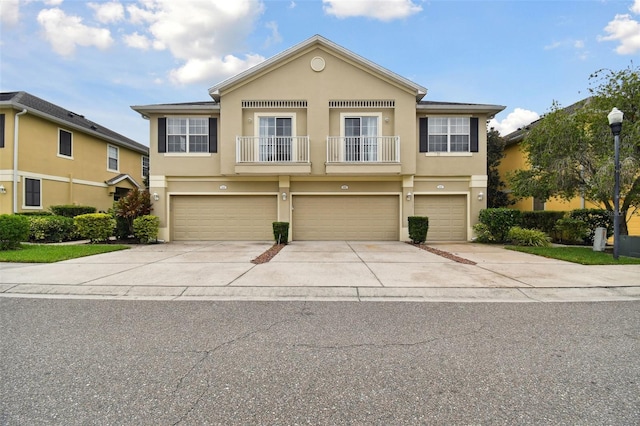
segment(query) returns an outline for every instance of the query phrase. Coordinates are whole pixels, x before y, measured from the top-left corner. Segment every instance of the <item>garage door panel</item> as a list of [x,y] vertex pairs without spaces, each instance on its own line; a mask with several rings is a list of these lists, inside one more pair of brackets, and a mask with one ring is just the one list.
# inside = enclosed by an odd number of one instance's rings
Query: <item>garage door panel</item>
[[317,196],[295,195],[293,199],[293,240],[399,240],[399,196]]
[[416,216],[425,216],[429,217],[429,228],[427,236],[427,241],[463,241],[467,240],[467,199],[465,195],[416,195],[414,210]]
[[248,241],[263,240],[269,240],[273,239],[272,228],[272,222],[277,221],[277,198],[273,196],[173,196],[171,199],[173,240],[244,240]]

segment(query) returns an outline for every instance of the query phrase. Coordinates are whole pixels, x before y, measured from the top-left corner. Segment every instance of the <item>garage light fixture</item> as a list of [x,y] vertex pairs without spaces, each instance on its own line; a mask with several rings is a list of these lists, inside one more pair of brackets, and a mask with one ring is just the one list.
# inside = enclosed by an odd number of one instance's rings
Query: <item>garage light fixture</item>
[[0,185],[0,194],[6,194],[6,187],[5,189],[4,185]]
[[411,200],[412,194],[411,192],[408,192],[406,196],[406,200],[409,201]]
[[284,192],[280,195],[282,195],[282,200],[285,201],[287,200],[287,194],[288,193]]
[[153,199],[156,201],[160,200],[158,199],[160,198],[158,193],[154,192],[153,195]]
[[484,196],[483,192],[478,193],[478,197],[477,195],[479,201],[482,201],[484,197]]

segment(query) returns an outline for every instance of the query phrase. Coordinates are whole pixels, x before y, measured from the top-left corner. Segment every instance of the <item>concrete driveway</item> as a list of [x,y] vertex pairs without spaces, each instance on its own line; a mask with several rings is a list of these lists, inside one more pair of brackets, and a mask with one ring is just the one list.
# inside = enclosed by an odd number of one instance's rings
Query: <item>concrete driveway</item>
[[476,263],[464,264],[401,242],[295,242],[288,245],[268,263],[256,265],[249,262],[272,246],[272,242],[194,242],[136,246],[129,250],[98,255],[50,264],[26,265],[0,264],[0,297],[63,297],[171,300],[351,300],[462,301],[524,302],[547,301],[640,300],[640,265],[604,266],[584,266],[506,250],[502,247],[467,243],[449,244],[429,244],[434,248]]

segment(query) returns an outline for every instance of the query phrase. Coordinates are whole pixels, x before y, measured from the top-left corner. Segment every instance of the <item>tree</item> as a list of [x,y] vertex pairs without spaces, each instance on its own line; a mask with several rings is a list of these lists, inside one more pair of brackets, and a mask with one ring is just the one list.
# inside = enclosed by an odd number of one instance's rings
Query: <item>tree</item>
[[620,191],[621,209],[620,235],[628,235],[627,224],[628,213],[634,213],[640,206],[640,69],[632,64],[621,71],[599,70],[590,76],[589,98],[569,108],[561,108],[557,102],[553,103],[549,113],[525,135],[521,148],[528,157],[530,169],[517,171],[508,177],[515,197],[537,197],[545,200],[553,196],[568,200],[580,195],[591,202],[603,205],[608,211],[613,212],[614,185],[614,144],[606,116],[614,106],[624,112],[623,128],[620,137]]
[[[134,228],[133,224],[135,219],[141,216],[149,215],[152,209],[152,205],[149,192],[146,190],[141,191],[137,188],[133,188],[123,197],[114,203],[113,211],[115,216],[124,222],[126,228],[120,237],[125,237],[134,234]],[[128,235],[123,235],[125,231]]]
[[497,208],[506,207],[514,203],[509,198],[506,192],[504,192],[505,184],[501,179],[498,169],[501,161],[504,156],[505,141],[500,135],[499,131],[491,127],[487,135],[488,146],[487,151],[487,173],[488,177],[487,192],[487,208]]

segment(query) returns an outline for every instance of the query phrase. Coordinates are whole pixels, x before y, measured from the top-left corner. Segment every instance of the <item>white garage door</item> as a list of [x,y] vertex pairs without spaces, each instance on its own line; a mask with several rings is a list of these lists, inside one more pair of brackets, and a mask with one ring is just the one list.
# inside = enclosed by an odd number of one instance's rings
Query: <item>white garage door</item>
[[297,195],[293,197],[293,209],[292,236],[294,240],[358,240],[362,241],[399,240],[399,196],[366,195],[358,196],[329,196],[319,195],[315,196]]
[[425,216],[429,217],[429,227],[427,237],[427,242],[432,241],[466,241],[467,237],[467,227],[466,218],[467,214],[466,199],[466,195],[416,195],[414,210],[416,216]]
[[171,197],[171,211],[173,240],[211,240],[268,241],[273,239],[272,222],[277,221],[277,197],[273,196],[175,196]]

